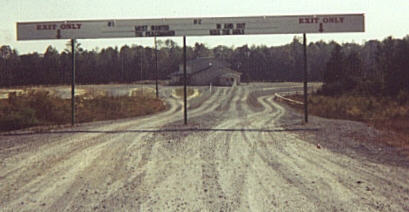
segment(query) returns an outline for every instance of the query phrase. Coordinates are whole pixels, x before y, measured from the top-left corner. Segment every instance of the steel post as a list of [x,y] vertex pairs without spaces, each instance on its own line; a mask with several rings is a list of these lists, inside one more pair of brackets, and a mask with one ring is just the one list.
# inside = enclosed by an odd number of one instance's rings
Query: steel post
[[187,82],[186,65],[186,36],[183,36],[183,67],[184,85],[184,124],[187,125]]
[[154,37],[155,51],[155,81],[156,91],[156,95],[157,99],[159,97],[158,82],[158,65],[157,50],[157,45],[156,36]]
[[72,72],[71,95],[72,118],[72,122],[71,123],[73,127],[75,123],[75,65],[75,44],[76,40],[75,39],[71,39],[72,55]]
[[308,89],[307,91],[308,85],[307,86],[308,80],[308,71],[307,54],[307,46],[306,33],[304,33],[303,36],[303,45],[304,63],[304,117],[305,115],[304,119],[305,123],[308,123]]

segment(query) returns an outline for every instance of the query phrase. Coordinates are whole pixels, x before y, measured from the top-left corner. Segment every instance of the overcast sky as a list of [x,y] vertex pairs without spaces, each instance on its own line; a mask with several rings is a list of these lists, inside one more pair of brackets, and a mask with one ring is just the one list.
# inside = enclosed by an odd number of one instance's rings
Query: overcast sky
[[[98,19],[122,19],[186,17],[241,16],[284,15],[293,15],[355,13],[365,13],[366,33],[313,34],[308,35],[308,41],[315,41],[322,40],[327,41],[334,40],[340,43],[347,42],[362,43],[367,40],[376,39],[381,40],[388,36],[392,36],[396,38],[402,38],[409,34],[409,0],[344,0],[340,1],[330,0],[257,0],[247,1],[227,0],[117,0],[4,0],[0,0],[0,45],[9,45],[21,54],[35,51],[43,53],[49,44],[61,51],[64,49],[67,40],[29,41],[16,41],[16,22],[33,21],[75,20]],[[203,42],[209,47],[220,45],[232,46],[253,45],[277,46],[291,42],[295,35],[253,35],[249,36],[197,37],[187,37],[187,44],[192,46],[196,42]],[[126,39],[79,40],[83,47],[89,50],[111,46],[131,45],[135,44],[147,46],[153,46],[153,38],[134,38]],[[180,45],[182,38],[174,36],[172,39]]]

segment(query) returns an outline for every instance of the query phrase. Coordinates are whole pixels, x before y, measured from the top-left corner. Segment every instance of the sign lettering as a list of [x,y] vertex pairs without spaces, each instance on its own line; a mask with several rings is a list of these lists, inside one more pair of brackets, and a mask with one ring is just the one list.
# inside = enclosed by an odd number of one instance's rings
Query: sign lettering
[[299,18],[299,24],[309,24],[326,23],[331,23],[340,24],[344,23],[344,17],[325,17],[321,18],[315,17],[302,17],[304,18]]
[[168,25],[150,25],[152,26],[144,25],[138,25],[140,26],[135,26],[135,36],[138,37],[145,37],[164,36],[175,36],[175,31],[170,30],[170,26]]
[[36,26],[36,30],[54,30],[59,29],[63,30],[68,29],[81,29],[81,25],[83,24],[62,24],[57,27],[57,24],[39,24],[37,25]]
[[210,29],[209,31],[209,35],[240,35],[245,34],[245,28],[246,24],[244,23],[235,23],[237,24],[231,23],[226,23],[222,24],[218,23],[217,25],[216,23],[216,29]]

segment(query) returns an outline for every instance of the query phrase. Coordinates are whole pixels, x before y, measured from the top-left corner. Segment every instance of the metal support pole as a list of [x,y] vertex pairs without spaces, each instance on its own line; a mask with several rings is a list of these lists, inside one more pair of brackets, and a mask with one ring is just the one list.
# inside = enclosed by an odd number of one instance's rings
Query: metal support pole
[[304,56],[304,107],[305,123],[308,123],[308,89],[307,91],[308,85],[307,86],[308,78],[308,72],[307,55],[307,46],[306,33],[304,33],[303,36],[303,42],[304,50],[303,48]]
[[124,53],[120,54],[121,63],[121,67],[120,80],[122,80],[120,81],[125,80],[124,75],[124,54],[126,53],[122,52]]
[[71,123],[73,127],[75,123],[75,41],[76,41],[75,39],[71,39],[72,55],[72,82],[71,86],[72,86],[71,92],[72,114],[72,121]]
[[156,36],[154,37],[155,49],[155,78],[156,94],[156,98],[160,97],[159,96],[158,85],[158,65],[157,50],[157,45]]
[[[8,68],[8,58],[6,55],[5,62],[5,72],[4,72],[6,75],[5,79],[6,78],[9,80],[5,80],[8,82],[8,87],[11,87],[11,82],[12,80],[10,78],[10,74],[7,72],[9,71]],[[6,83],[3,84],[6,85]]]
[[140,75],[140,77],[141,91],[143,97],[143,88],[144,90],[142,79],[143,81],[143,57],[144,53],[143,48],[141,45],[141,49],[140,64],[140,71],[141,69]]
[[187,125],[187,82],[186,65],[186,36],[183,36],[183,67],[184,85],[184,124]]

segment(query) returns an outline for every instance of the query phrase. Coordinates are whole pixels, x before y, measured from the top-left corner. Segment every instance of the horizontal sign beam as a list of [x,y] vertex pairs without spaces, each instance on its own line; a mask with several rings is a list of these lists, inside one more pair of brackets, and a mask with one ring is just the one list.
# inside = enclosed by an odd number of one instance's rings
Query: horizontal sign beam
[[17,23],[17,40],[69,39],[117,38],[143,37],[164,36],[168,37],[173,36],[209,36],[232,35],[269,34],[322,33],[347,32],[364,32],[364,14],[333,14],[331,15],[310,15],[288,16],[264,16],[242,17],[222,17],[188,18],[150,19],[118,20],[88,20],[40,22],[29,22]]

